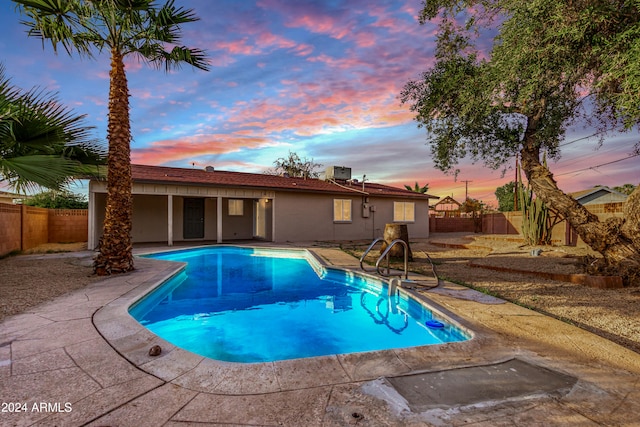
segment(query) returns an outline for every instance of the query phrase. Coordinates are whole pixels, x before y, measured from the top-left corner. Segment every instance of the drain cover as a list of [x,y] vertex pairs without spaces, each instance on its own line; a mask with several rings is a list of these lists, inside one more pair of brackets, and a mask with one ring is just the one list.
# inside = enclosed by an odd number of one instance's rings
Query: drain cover
[[508,361],[496,364],[390,378],[385,378],[407,402],[413,412],[422,412],[430,409],[469,405],[475,403],[491,401],[497,401],[538,394],[555,392],[566,394],[576,382],[576,378],[516,359],[512,359]]

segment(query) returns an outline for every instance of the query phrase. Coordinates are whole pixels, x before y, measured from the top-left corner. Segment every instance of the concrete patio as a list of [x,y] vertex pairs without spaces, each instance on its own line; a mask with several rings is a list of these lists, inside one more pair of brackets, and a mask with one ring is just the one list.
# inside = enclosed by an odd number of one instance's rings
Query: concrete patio
[[[105,279],[0,323],[0,426],[187,426],[191,425],[328,426],[472,425],[477,426],[530,425],[623,426],[640,425],[640,355],[585,331],[543,315],[454,284],[418,291],[439,311],[475,334],[472,341],[434,346],[256,364],[239,364],[218,362],[186,352],[154,336],[126,313],[130,303],[179,269],[176,263],[138,258],[135,272]],[[312,251],[329,265],[355,269],[358,260],[336,249],[316,247]],[[156,357],[148,356],[150,346],[161,344],[162,354]],[[91,252],[71,254],[90,261]]]

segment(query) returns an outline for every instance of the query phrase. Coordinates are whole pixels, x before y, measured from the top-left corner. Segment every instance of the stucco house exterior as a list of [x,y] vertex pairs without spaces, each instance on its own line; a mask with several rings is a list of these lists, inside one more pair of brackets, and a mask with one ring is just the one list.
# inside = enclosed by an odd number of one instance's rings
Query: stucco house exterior
[[[298,178],[261,174],[221,171],[208,167],[204,169],[193,169],[138,165],[132,165],[133,221],[132,237],[134,243],[152,242],[165,243],[170,246],[179,241],[211,241],[219,243],[237,240],[258,240],[274,242],[294,242],[324,240],[350,240],[371,239],[382,236],[386,223],[407,223],[410,238],[424,238],[429,236],[429,199],[437,197],[370,182],[364,183],[351,179],[349,168],[329,168],[327,180]],[[91,180],[89,184],[89,226],[88,247],[95,250],[101,237],[106,201],[106,181]]]

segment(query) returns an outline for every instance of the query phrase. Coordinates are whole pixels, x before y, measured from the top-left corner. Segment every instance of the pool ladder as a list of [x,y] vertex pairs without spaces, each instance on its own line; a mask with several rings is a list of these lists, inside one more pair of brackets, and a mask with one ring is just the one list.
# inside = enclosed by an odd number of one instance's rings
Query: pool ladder
[[[377,273],[382,276],[402,276],[402,274],[390,274],[390,258],[389,254],[391,249],[397,244],[399,244],[403,247],[404,257],[404,275],[405,279],[408,279],[408,254],[409,250],[406,242],[400,239],[395,239],[390,243],[377,260],[375,265]],[[360,266],[363,271],[367,271],[363,264],[366,256],[374,247],[377,243],[385,240],[381,237],[374,240],[364,252],[360,259]],[[380,268],[381,261],[386,258],[387,261],[386,274],[381,271]]]

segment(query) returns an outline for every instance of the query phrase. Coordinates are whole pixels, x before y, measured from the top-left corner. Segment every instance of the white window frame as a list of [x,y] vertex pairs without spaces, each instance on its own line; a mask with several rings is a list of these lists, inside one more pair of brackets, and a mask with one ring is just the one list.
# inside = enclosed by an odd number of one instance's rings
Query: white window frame
[[393,217],[393,221],[396,222],[415,223],[415,202],[394,202]]
[[347,223],[352,222],[352,199],[333,199],[333,218],[334,222],[339,223]]
[[242,199],[229,199],[228,202],[228,215],[231,216],[243,216],[244,214],[244,200]]

